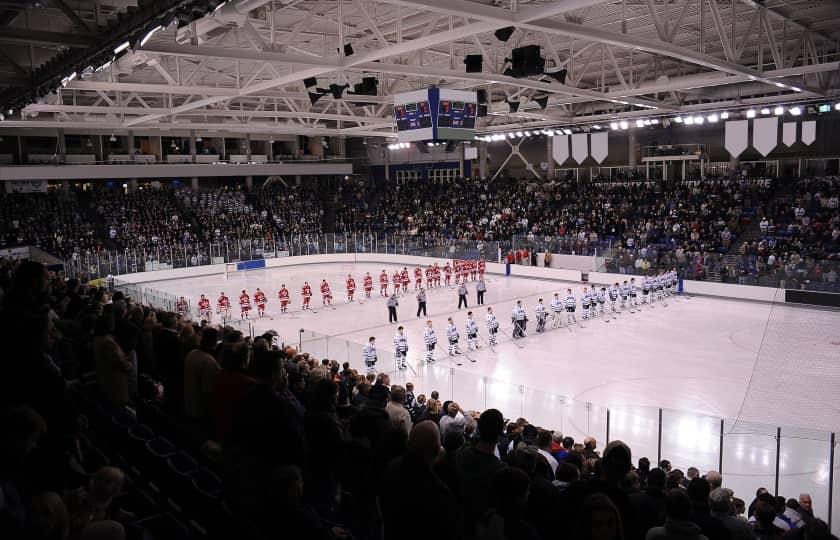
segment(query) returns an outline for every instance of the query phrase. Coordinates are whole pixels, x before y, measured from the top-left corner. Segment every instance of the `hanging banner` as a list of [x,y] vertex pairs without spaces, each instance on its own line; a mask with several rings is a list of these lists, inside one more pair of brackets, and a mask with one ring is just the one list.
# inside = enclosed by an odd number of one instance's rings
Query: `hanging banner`
[[753,123],[753,146],[764,158],[778,145],[778,117],[773,116],[768,118],[756,118]]
[[592,133],[590,137],[591,153],[593,159],[600,165],[606,158],[608,154],[608,132],[600,132],[598,133]]
[[725,147],[732,157],[738,157],[748,147],[748,120],[741,120],[737,121],[727,121],[725,127]]
[[796,130],[797,122],[783,122],[783,128],[782,141],[784,145],[789,147],[793,145],[796,141]]
[[569,141],[567,135],[557,135],[553,137],[552,148],[552,156],[557,165],[563,165],[567,160],[569,156]]
[[7,193],[47,193],[48,180],[13,180],[5,182]]
[[589,154],[588,149],[588,136],[584,133],[572,135],[572,157],[578,164],[582,164],[585,161]]
[[804,144],[808,145],[812,144],[815,140],[816,136],[816,121],[803,121],[802,124],[802,130],[801,139]]

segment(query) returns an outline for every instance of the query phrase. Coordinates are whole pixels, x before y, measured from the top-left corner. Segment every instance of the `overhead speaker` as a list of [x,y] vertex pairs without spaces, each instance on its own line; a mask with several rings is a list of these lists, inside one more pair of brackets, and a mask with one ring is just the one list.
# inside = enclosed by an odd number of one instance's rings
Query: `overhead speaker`
[[308,94],[311,105],[313,105],[327,93],[325,92],[308,92]]
[[567,70],[565,68],[555,72],[546,72],[543,74],[554,79],[564,85],[566,80],[567,74]]
[[469,73],[478,73],[482,71],[483,57],[479,54],[466,55],[464,62],[466,66],[465,72]]
[[479,104],[477,108],[477,117],[483,117],[487,116],[488,110],[488,106],[485,104]]
[[548,102],[548,98],[549,100],[548,94],[544,96],[536,97],[532,100],[539,104],[540,109],[546,109]]
[[478,89],[476,93],[477,97],[477,102],[480,104],[486,104],[487,102],[487,91],[484,89]]
[[509,111],[510,113],[514,113],[518,111],[520,105],[520,101],[513,101],[505,100],[509,107]]
[[515,27],[511,26],[509,27],[501,28],[495,31],[494,35],[498,40],[503,42],[507,42],[515,31]]
[[456,149],[457,145],[457,141],[451,140],[449,141],[448,141],[445,148],[445,152],[449,153],[454,151]]
[[340,85],[334,84],[330,84],[329,89],[330,92],[335,99],[341,99],[344,91],[349,88],[349,84]]
[[314,77],[310,77],[312,78],[307,78],[303,80],[303,82],[306,88],[309,88],[317,86],[317,79]]
[[505,71],[505,75],[507,75],[518,78],[543,74],[545,65],[545,59],[539,55],[541,50],[539,45],[529,45],[527,46],[512,49],[512,58],[505,58],[505,62],[510,62],[511,66]]
[[354,52],[352,45],[348,43],[343,46],[343,48],[344,56],[347,57],[351,56],[355,53]]
[[375,96],[378,92],[378,80],[374,77],[363,77],[361,83],[356,83],[352,92],[348,93],[355,95],[368,95]]

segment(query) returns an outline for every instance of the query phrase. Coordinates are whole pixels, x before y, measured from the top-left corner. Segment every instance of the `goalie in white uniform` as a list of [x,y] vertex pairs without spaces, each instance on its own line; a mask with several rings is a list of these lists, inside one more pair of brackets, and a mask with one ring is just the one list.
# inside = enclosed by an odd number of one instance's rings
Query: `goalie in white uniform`
[[534,308],[535,315],[536,319],[536,332],[541,333],[545,331],[545,327],[547,316],[547,309],[543,302],[543,298],[540,298],[537,305]]
[[[465,329],[468,341],[468,351],[474,351],[479,348],[478,335],[478,326],[473,317],[472,311],[467,312],[467,318],[465,324]],[[474,361],[471,357],[471,361]]]
[[497,344],[497,336],[499,325],[498,321],[495,315],[494,315],[492,307],[487,307],[486,323],[487,327],[489,336],[489,343],[491,347]]
[[369,337],[369,343],[363,348],[363,358],[366,368],[366,372],[369,374],[375,374],[375,365],[377,361],[377,353],[375,345],[375,337]]
[[562,321],[563,303],[559,296],[559,293],[555,293],[552,301],[550,307],[552,314],[552,328],[557,328],[558,326],[562,326]]
[[448,350],[450,356],[458,355],[462,354],[459,347],[459,334],[455,325],[453,321],[452,317],[447,318],[448,324],[446,328],[446,334],[449,345]]
[[427,319],[426,327],[424,330],[424,343],[426,348],[425,361],[430,363],[435,361],[434,358],[434,351],[437,344],[437,339],[435,331],[432,326],[432,321]]
[[403,370],[406,369],[406,360],[408,349],[407,337],[404,333],[404,326],[399,326],[393,340],[395,351],[395,361],[399,370]]

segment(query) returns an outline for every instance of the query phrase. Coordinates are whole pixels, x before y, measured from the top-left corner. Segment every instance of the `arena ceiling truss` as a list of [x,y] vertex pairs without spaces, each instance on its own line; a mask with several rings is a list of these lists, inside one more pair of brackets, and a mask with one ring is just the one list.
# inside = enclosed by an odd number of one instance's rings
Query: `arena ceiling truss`
[[[725,107],[829,99],[840,93],[840,4],[834,0],[532,0],[232,0],[189,24],[165,26],[120,54],[104,69],[76,76],[57,91],[5,116],[5,126],[160,131],[184,130],[370,137],[393,136],[392,95],[429,86],[486,91],[489,114],[479,120],[478,132],[583,124],[604,120],[716,110]],[[112,16],[136,2],[121,0],[0,2],[0,85],[25,88],[33,71],[66,48],[97,46],[97,33]],[[505,72],[512,48],[539,44],[547,76],[519,77]],[[378,79],[375,96],[351,93],[365,76]],[[465,55],[482,55],[482,71],[466,73]],[[338,89],[339,99],[328,93],[313,101],[310,94],[315,88]],[[506,42],[495,36],[497,29],[515,28]],[[508,102],[520,102],[515,112]]]

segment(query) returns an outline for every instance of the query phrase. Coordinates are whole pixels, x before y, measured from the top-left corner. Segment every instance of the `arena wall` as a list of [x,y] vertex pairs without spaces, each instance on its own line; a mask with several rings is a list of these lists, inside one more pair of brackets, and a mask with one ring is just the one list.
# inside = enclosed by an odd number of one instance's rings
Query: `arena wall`
[[[364,253],[356,254],[332,254],[266,259],[266,268],[274,268],[309,264],[348,263],[364,262],[390,264],[401,264],[411,267],[418,265],[427,265],[432,259],[428,257]],[[776,288],[688,280],[683,282],[684,291],[691,294],[765,302],[784,301],[784,295],[780,295]],[[222,274],[225,270],[225,264],[191,267],[135,273],[117,276],[119,280],[129,283],[147,283],[164,280],[179,279]],[[512,276],[544,280],[580,283],[582,279],[582,272],[574,269],[536,267],[517,265],[511,265],[510,271]],[[629,275],[597,272],[588,272],[588,281],[595,284],[608,285],[629,279]],[[506,264],[487,263],[487,274],[506,275]]]

